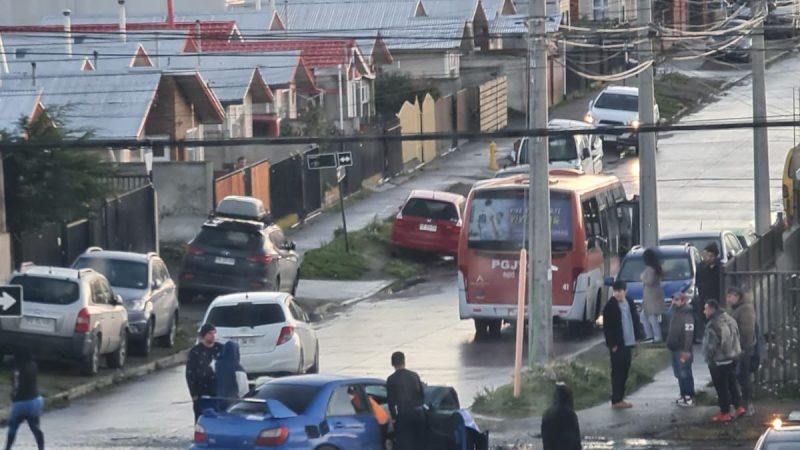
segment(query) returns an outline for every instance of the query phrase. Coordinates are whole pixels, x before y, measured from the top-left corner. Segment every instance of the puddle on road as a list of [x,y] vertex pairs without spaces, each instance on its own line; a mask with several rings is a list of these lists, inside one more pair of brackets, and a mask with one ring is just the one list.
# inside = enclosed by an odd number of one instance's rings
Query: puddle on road
[[[700,445],[698,442],[682,441],[672,441],[657,439],[634,439],[614,440],[592,437],[583,439],[583,450],[690,450],[700,448],[704,450],[735,450],[747,448],[752,448],[752,446],[746,446],[742,447],[729,441],[712,442],[704,441]],[[495,447],[496,450],[534,450],[542,447],[538,442],[537,445],[527,444],[519,444],[512,446],[503,446]]]

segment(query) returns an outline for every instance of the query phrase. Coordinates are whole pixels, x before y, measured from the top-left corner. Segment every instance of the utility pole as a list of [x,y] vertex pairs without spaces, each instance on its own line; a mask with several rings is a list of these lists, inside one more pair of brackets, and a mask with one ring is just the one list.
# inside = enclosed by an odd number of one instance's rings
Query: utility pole
[[[553,345],[552,328],[552,294],[550,206],[548,165],[549,159],[549,147],[548,136],[529,137],[529,168],[528,241],[529,252],[528,271],[528,288],[529,366],[546,363],[551,359]],[[533,83],[529,117],[533,127],[537,129],[547,129],[548,121],[546,18],[546,0],[529,0],[529,35],[530,71]]]
[[[753,127],[754,183],[755,231],[759,236],[765,233],[770,229],[770,201],[768,137],[768,129],[764,127]],[[754,17],[762,17],[753,31],[751,54],[752,73],[753,119],[754,123],[764,123],[767,119],[765,80],[765,51],[763,17],[766,13],[766,0],[753,0]]]
[[[642,244],[646,247],[654,247],[658,245],[658,224],[656,170],[656,136],[654,132],[638,133],[640,172],[640,210],[641,236]],[[641,124],[652,125],[655,121],[654,75],[652,64],[639,75],[639,89],[638,100],[639,120]],[[637,9],[638,27],[648,27],[641,32],[640,39],[638,61],[643,62],[653,59],[652,42],[648,31],[652,21],[652,0],[637,0]]]

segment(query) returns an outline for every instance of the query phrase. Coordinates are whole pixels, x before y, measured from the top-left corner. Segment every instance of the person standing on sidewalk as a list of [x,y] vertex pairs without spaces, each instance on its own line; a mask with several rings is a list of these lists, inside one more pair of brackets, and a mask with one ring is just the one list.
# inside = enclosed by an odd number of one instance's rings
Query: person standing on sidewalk
[[756,315],[752,302],[745,298],[742,291],[735,287],[727,288],[726,301],[731,310],[731,314],[738,327],[742,352],[737,362],[736,377],[741,389],[742,401],[748,416],[755,414],[755,410],[752,404],[752,388],[751,375],[753,371],[752,360],[756,351]]
[[613,295],[606,305],[603,311],[603,327],[606,345],[610,351],[612,392],[611,399],[611,405],[613,409],[624,409],[633,407],[631,403],[624,401],[625,387],[632,359],[632,350],[636,343],[642,336],[641,324],[633,302],[627,295],[626,284],[623,280],[617,280],[612,285]]
[[426,420],[424,410],[424,387],[417,373],[406,369],[404,353],[398,351],[391,354],[391,363],[396,371],[387,378],[387,401],[391,415],[394,421],[395,438],[396,448],[400,450],[415,450],[425,448],[426,439],[425,432]]
[[216,377],[212,364],[222,353],[222,345],[216,341],[216,329],[213,324],[206,323],[199,329],[199,342],[189,351],[186,367],[186,379],[193,405],[195,424],[202,413],[202,405],[201,396],[214,396],[216,391]]
[[641,318],[646,341],[651,341],[658,343],[662,341],[661,324],[661,319],[662,315],[665,311],[664,293],[661,282],[663,274],[663,270],[654,249],[646,249],[643,254],[643,259],[645,267],[641,275],[641,280],[643,284],[643,296]]
[[703,350],[718,397],[718,404],[721,412],[710,419],[715,422],[729,422],[735,417],[730,414],[731,403],[735,409],[734,415],[738,417],[745,413],[735,375],[735,363],[741,353],[740,337],[736,322],[731,316],[721,309],[719,303],[715,300],[708,300],[704,308],[704,313],[708,321],[706,325],[703,343]]
[[574,410],[573,397],[571,391],[565,383],[557,382],[555,388],[553,402],[542,417],[541,431],[543,450],[582,450],[581,436],[578,418]]
[[39,450],[44,450],[44,435],[40,427],[40,418],[43,411],[44,402],[38,391],[38,369],[36,364],[32,359],[30,351],[23,347],[16,350],[11,376],[11,395],[12,403],[8,423],[7,439],[5,449],[10,450],[15,440],[18,429],[23,422],[27,422],[30,429],[33,434]]
[[704,305],[709,300],[721,301],[721,273],[719,255],[719,247],[714,241],[706,246],[702,252],[702,261],[699,265],[696,272],[696,283],[698,291],[698,301],[692,304],[696,316],[695,341],[698,344],[704,336],[704,328],[706,321],[704,314]]
[[688,407],[694,406],[695,389],[692,368],[693,358],[692,349],[694,338],[694,324],[695,320],[692,308],[688,304],[688,296],[682,292],[676,292],[672,298],[672,313],[667,340],[667,348],[672,352],[672,366],[674,375],[678,380],[680,396],[676,401],[677,406]]

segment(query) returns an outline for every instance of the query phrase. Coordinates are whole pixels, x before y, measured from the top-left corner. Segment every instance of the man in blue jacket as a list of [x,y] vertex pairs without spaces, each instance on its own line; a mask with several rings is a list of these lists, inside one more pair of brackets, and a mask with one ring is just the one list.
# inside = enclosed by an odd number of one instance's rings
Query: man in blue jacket
[[632,359],[632,350],[638,340],[643,339],[643,329],[633,301],[627,297],[627,287],[625,282],[617,279],[612,286],[613,294],[603,310],[603,326],[606,345],[609,349],[611,364],[611,380],[612,386],[611,405],[612,409],[624,409],[631,408],[632,404],[624,400],[625,387]]

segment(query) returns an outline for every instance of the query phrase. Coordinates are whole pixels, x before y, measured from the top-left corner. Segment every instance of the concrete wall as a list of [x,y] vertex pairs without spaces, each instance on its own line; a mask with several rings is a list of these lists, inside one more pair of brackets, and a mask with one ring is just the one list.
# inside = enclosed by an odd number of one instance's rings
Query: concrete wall
[[[195,235],[213,207],[213,170],[211,162],[156,162],[153,166],[153,180],[157,195],[157,203],[159,215],[159,237],[161,242],[187,242]],[[141,174],[145,173],[144,163],[127,163],[119,165],[120,174]]]
[[[61,16],[62,9],[69,9],[77,16],[107,16],[116,18],[118,10],[118,2],[111,0],[2,0],[0,4],[0,25],[38,24],[45,17]],[[225,0],[174,0],[175,14],[181,15],[220,12],[225,11]],[[126,4],[127,13],[129,17],[140,15],[166,15],[166,0],[129,0]]]
[[394,63],[383,67],[384,72],[396,72],[407,73],[414,78],[450,78],[449,71],[446,71],[447,65],[447,58],[445,52],[414,53],[393,53]]

